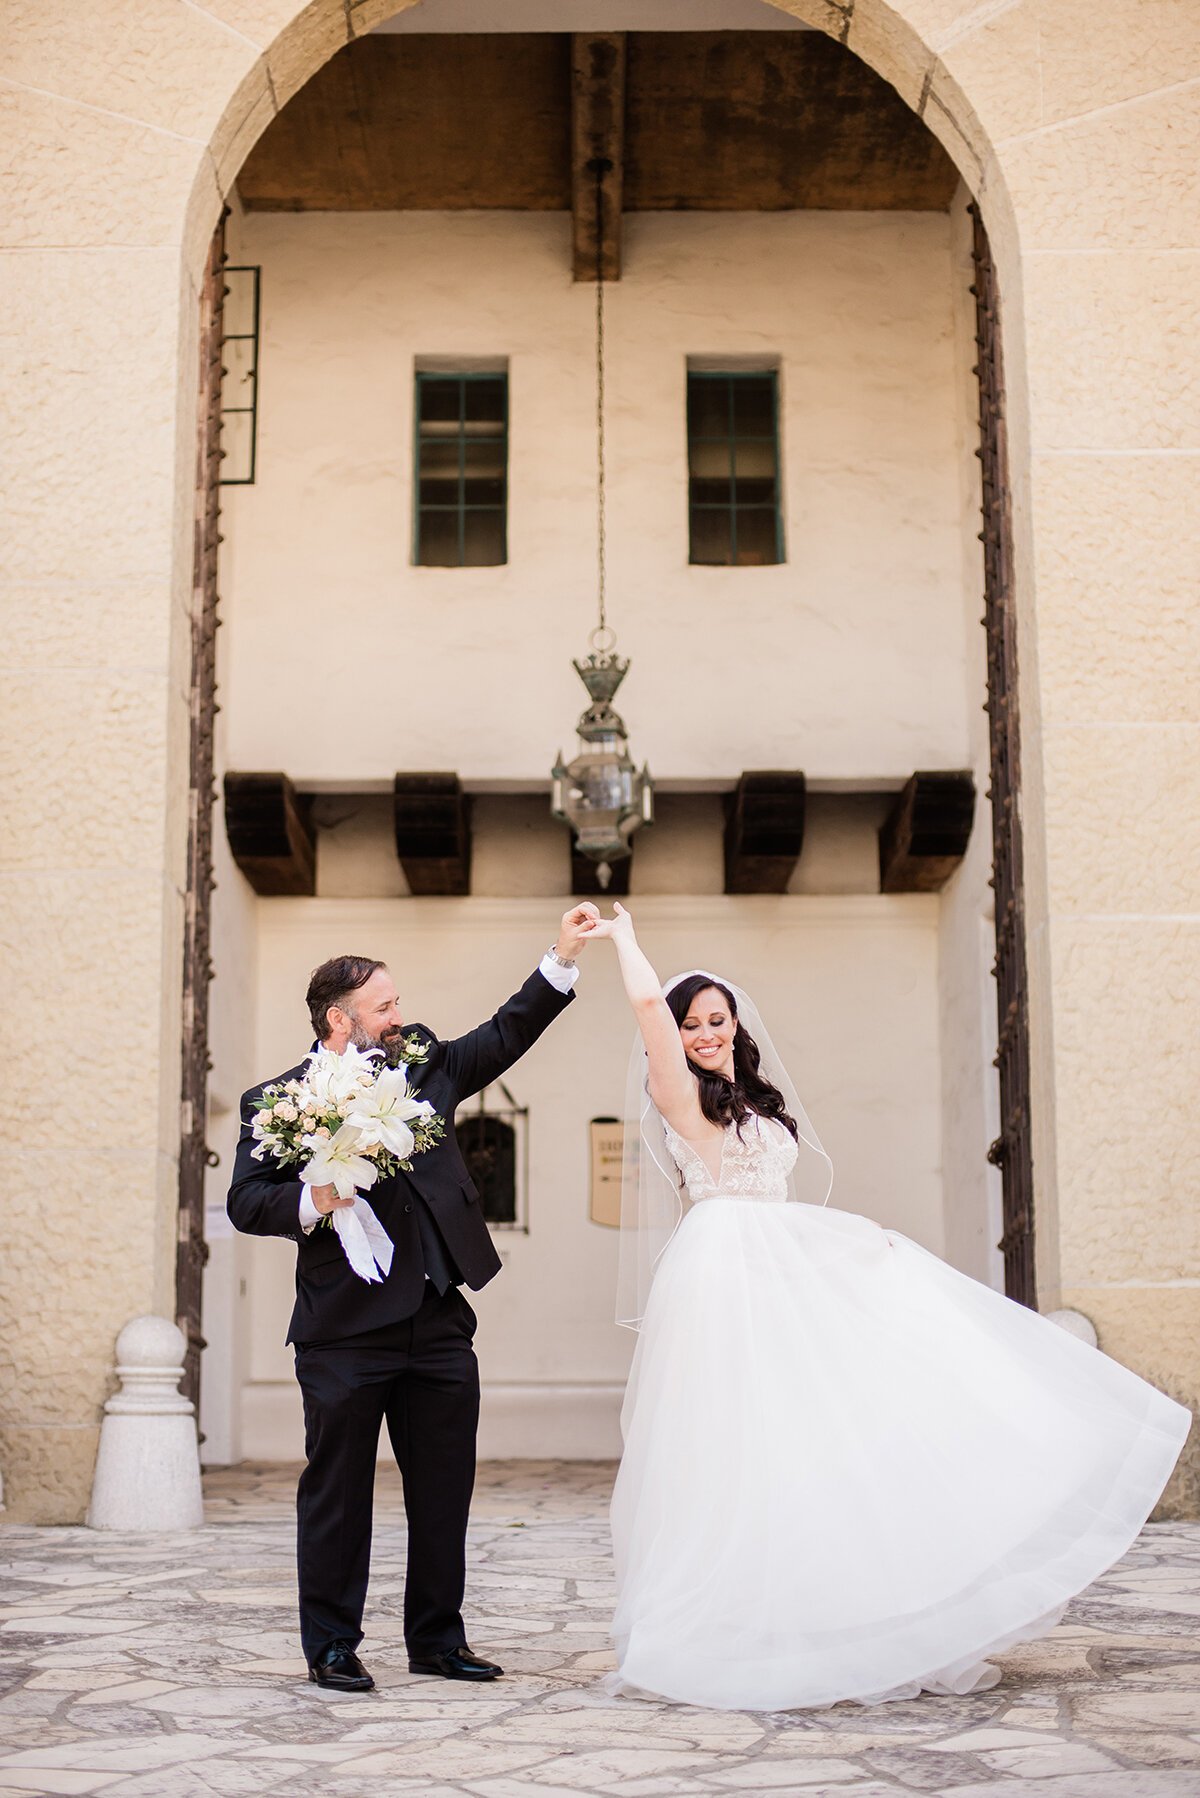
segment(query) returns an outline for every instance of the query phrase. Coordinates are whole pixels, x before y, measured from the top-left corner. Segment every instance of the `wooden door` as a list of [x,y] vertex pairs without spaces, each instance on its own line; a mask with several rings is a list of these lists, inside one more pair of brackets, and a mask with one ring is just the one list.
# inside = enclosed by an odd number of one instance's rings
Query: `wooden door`
[[208,1004],[212,870],[213,754],[219,527],[220,413],[225,250],[223,217],[211,243],[201,299],[198,437],[196,472],[192,604],[187,884],[183,966],[183,1017],[176,1308],[178,1325],[188,1339],[182,1390],[198,1404],[200,1359],[204,1343],[201,1333],[202,1278],[208,1251],[204,1233],[205,1171],[211,1156],[206,1144],[208,1053]]
[[1020,732],[1016,622],[1013,590],[1011,512],[999,291],[990,247],[978,208],[973,207],[975,286],[980,408],[985,615],[987,654],[995,910],[999,1088],[1001,1129],[987,1156],[1001,1171],[1003,1183],[1003,1252],[1007,1295],[1035,1309],[1034,1200],[1030,1105],[1030,1065],[1021,800]]

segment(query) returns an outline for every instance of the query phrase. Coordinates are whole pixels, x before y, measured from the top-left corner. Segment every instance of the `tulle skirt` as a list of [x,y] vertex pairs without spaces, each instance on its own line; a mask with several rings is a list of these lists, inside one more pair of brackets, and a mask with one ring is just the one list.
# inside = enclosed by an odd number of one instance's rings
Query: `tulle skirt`
[[659,1264],[621,1416],[625,1445],[611,1509],[619,1600],[613,1625],[619,1666],[608,1687],[716,1708],[767,1710],[983,1690],[1001,1676],[985,1657],[1050,1629],[1068,1602],[1129,1548],[1161,1492],[1187,1435],[1191,1414],[1111,1359],[863,1217],[813,1206],[710,1198],[689,1211]]

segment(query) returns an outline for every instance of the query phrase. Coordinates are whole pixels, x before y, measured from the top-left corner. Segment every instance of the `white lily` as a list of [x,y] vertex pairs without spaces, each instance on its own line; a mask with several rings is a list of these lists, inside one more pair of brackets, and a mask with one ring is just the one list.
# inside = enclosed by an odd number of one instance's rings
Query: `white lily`
[[410,1092],[406,1067],[381,1070],[370,1087],[358,1093],[346,1122],[361,1132],[364,1146],[382,1146],[403,1161],[413,1152],[415,1139],[409,1124],[414,1120],[434,1114],[435,1108],[430,1102],[416,1100]]
[[378,1168],[360,1151],[370,1145],[366,1143],[362,1132],[347,1121],[327,1140],[317,1141],[312,1158],[304,1167],[302,1177],[305,1184],[316,1186],[333,1184],[340,1199],[352,1199],[357,1191],[370,1189],[378,1179]]
[[329,1049],[318,1049],[309,1055],[303,1086],[315,1103],[304,1108],[325,1112],[336,1109],[341,1104],[354,1099],[363,1089],[364,1079],[373,1079],[379,1062],[372,1054],[349,1045],[341,1054]]

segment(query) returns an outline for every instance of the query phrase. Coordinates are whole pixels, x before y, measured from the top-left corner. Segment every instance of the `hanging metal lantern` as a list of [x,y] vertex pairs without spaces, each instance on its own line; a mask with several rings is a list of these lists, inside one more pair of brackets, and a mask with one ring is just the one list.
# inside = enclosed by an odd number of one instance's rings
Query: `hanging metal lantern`
[[630,665],[612,652],[612,645],[596,649],[596,640],[613,635],[604,625],[592,633],[593,650],[584,662],[572,663],[592,699],[577,723],[581,750],[569,764],[564,764],[560,749],[552,775],[552,814],[572,827],[579,851],[597,862],[597,879],[604,889],[611,879],[611,863],[630,855],[630,840],[639,826],[654,822],[654,790],[647,764],[639,771],[629,753],[625,723],[610,704]]
[[596,291],[598,624],[589,637],[590,655],[573,664],[591,699],[577,724],[580,752],[566,765],[560,749],[552,773],[551,815],[572,827],[578,851],[597,862],[597,879],[603,890],[610,884],[613,862],[630,856],[633,832],[654,820],[654,789],[647,764],[639,771],[630,755],[624,721],[610,704],[631,664],[615,654],[615,634],[608,625],[606,610],[606,505],[604,284],[603,275],[603,178],[613,165],[598,157],[588,165],[596,184]]

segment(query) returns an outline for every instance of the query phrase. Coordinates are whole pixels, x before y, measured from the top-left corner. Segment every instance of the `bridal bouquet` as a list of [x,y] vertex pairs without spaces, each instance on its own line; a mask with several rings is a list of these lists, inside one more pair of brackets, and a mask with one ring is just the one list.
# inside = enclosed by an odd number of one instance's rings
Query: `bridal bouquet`
[[379,1281],[390,1269],[394,1247],[368,1202],[359,1195],[399,1169],[410,1170],[413,1156],[429,1149],[443,1136],[444,1122],[431,1103],[413,1098],[406,1065],[387,1067],[380,1050],[361,1051],[351,1045],[341,1054],[322,1048],[310,1053],[303,1076],[265,1087],[256,1103],[254,1159],[272,1158],[280,1167],[295,1167],[308,1186],[334,1185],[340,1199],[356,1198],[353,1208],[334,1210],[324,1219],[337,1233],[352,1269],[366,1281]]

